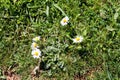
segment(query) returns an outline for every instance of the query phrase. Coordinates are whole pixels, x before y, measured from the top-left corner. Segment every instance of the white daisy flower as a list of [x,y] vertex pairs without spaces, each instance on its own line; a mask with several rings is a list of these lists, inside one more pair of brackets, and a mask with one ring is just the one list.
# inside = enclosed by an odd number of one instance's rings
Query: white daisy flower
[[38,36],[32,39],[32,40],[36,42],[40,40],[40,36]]
[[30,54],[32,54],[34,58],[39,58],[41,55],[41,51],[40,50],[36,48],[37,49],[32,50],[32,53]]
[[83,37],[81,36],[75,36],[77,37],[73,39],[74,44],[75,43],[79,43],[83,41]]
[[63,26],[67,25],[69,20],[68,16],[67,16],[63,18],[60,23],[61,23],[62,27]]
[[35,42],[33,42],[31,46],[32,49],[35,49],[39,47],[37,43]]

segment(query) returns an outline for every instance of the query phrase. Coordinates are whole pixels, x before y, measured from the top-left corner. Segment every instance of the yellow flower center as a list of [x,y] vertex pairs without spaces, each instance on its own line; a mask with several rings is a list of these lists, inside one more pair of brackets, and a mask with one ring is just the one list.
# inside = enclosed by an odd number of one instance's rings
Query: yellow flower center
[[40,54],[37,52],[35,52],[34,55],[37,56]]
[[39,46],[35,43],[32,45],[35,47]]
[[78,37],[74,39],[77,41],[79,41],[81,39]]
[[35,40],[38,41],[39,39],[39,37],[36,37]]
[[66,23],[68,21],[65,19],[63,19],[63,22]]

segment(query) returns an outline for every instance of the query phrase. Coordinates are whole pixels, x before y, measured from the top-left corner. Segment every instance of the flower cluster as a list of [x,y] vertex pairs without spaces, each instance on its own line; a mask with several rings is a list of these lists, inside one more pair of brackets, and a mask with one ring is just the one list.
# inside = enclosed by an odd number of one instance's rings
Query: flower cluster
[[31,45],[32,52],[31,53],[34,58],[39,58],[41,56],[41,52],[39,48],[38,50],[39,47],[37,43],[40,39],[40,36],[39,36],[37,37],[36,37],[32,39],[33,41]]
[[[31,45],[32,52],[31,53],[34,58],[39,58],[41,56],[41,52],[37,43],[40,39],[40,36],[38,36],[32,39],[32,41],[33,41]],[[61,25],[64,26],[68,24],[69,20],[68,16],[67,16],[63,18],[60,22]],[[81,36],[76,36],[73,40],[72,38],[73,42],[74,43],[79,43],[83,41],[83,37]]]

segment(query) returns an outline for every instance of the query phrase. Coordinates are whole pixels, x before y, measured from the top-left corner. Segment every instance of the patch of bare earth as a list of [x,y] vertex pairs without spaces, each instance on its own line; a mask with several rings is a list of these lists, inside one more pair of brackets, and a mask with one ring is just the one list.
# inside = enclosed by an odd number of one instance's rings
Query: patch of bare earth
[[102,69],[101,66],[96,66],[98,67],[92,68],[86,71],[86,73],[82,74],[83,75],[77,74],[74,76],[74,80],[87,80],[88,77],[92,79],[95,77],[94,74],[96,72],[100,71]]

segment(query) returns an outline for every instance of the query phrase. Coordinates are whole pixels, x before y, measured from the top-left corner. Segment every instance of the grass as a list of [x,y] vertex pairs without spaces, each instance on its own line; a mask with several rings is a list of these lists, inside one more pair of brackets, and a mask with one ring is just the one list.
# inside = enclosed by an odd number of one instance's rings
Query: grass
[[[120,1],[118,0],[115,1],[111,0],[53,0],[55,1],[49,0],[0,0],[0,54],[0,79],[4,79],[6,78],[3,73],[10,70],[21,76],[22,80],[30,80],[33,69],[38,65],[39,59],[34,59],[31,54],[31,49],[32,39],[37,36],[41,36],[41,40],[37,43],[39,44],[39,48],[42,53],[40,65],[40,71],[39,77],[36,77],[37,80],[65,80],[74,80],[72,79],[79,80],[120,80],[120,64],[119,66],[120,58],[120,28]],[[83,41],[77,44],[73,43],[72,39],[78,35],[83,36]],[[69,16],[69,23],[63,27],[60,22],[64,16]]]

